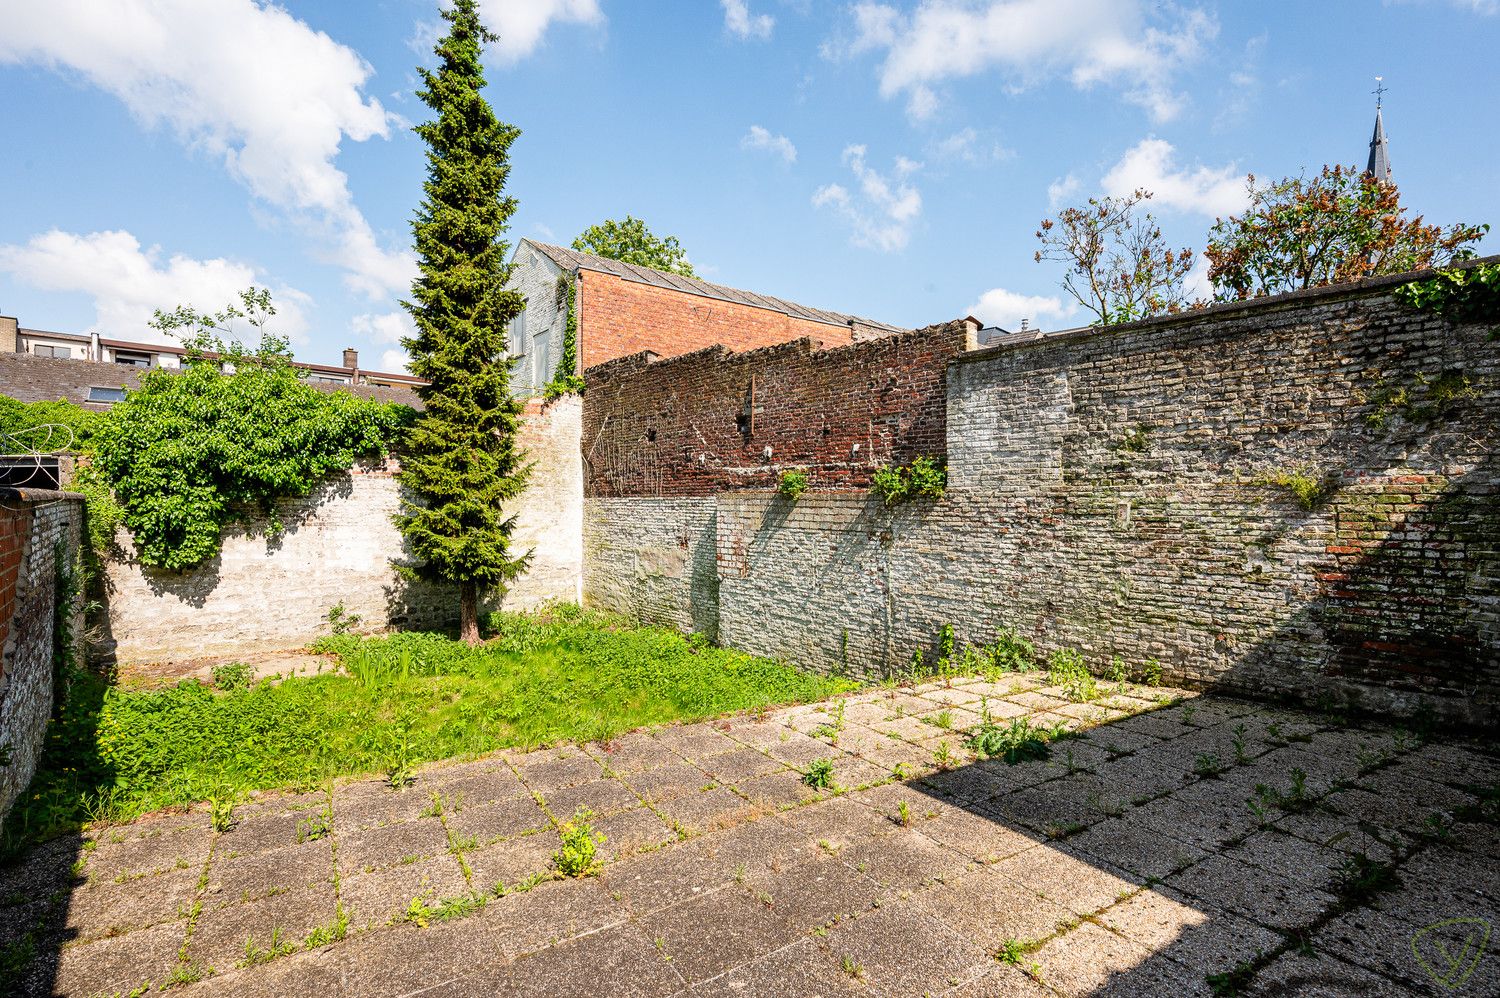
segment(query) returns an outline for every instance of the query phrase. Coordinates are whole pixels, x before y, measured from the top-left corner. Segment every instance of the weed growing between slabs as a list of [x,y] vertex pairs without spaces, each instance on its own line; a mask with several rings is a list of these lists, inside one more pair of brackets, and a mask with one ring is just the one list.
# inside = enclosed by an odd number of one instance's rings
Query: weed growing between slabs
[[95,820],[127,820],[152,810],[199,801],[233,802],[251,790],[310,786],[335,776],[383,772],[395,787],[409,781],[410,768],[424,762],[516,746],[605,739],[634,728],[767,706],[819,700],[857,687],[850,681],[798,671],[789,665],[728,650],[662,628],[639,628],[568,605],[535,614],[496,614],[491,618],[492,640],[475,648],[434,633],[408,633],[378,638],[341,634],[321,639],[313,650],[330,654],[343,669],[253,684],[237,681],[215,686],[192,680],[159,690],[112,687],[101,677],[81,672],[73,678],[68,699],[50,730],[43,766],[5,824],[5,854]]

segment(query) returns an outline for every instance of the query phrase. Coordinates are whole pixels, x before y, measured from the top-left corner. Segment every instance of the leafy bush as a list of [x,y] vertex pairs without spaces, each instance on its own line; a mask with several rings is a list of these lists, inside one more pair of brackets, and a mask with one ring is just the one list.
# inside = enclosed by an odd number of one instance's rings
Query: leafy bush
[[[144,564],[169,569],[190,568],[218,554],[224,527],[257,514],[270,517],[273,532],[281,528],[274,515],[274,503],[281,498],[306,496],[331,472],[350,468],[358,457],[383,451],[412,414],[407,407],[366,400],[345,392],[323,393],[305,383],[280,340],[266,339],[257,353],[216,341],[213,361],[195,352],[181,374],[158,368],[144,373],[139,390],[129,392],[93,434],[98,467],[113,489]],[[234,367],[229,375],[220,370],[221,359]]]
[[11,454],[37,452],[45,453],[65,450],[79,452],[87,451],[95,432],[107,418],[106,414],[92,411],[62,400],[25,403],[0,394],[0,453]]
[[1035,649],[1032,643],[1018,634],[1013,628],[1005,628],[998,632],[995,639],[986,649],[992,668],[997,671],[1007,671],[1026,672],[1034,668],[1035,658]]
[[908,467],[892,466],[877,469],[872,476],[872,490],[881,497],[887,507],[919,497],[940,500],[946,492],[946,470],[941,459],[921,456],[914,459]]
[[808,475],[802,471],[790,470],[782,473],[779,478],[777,492],[794,501],[809,489]]

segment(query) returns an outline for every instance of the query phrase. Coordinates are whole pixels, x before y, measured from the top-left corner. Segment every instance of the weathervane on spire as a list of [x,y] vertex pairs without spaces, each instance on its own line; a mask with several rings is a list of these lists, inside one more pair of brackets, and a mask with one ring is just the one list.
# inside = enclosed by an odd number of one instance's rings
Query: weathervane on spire
[[1383,76],[1376,76],[1377,88],[1372,92],[1377,98],[1377,110],[1366,173],[1383,183],[1392,183],[1388,141],[1384,131],[1382,116],[1382,98],[1387,89],[1383,84]]

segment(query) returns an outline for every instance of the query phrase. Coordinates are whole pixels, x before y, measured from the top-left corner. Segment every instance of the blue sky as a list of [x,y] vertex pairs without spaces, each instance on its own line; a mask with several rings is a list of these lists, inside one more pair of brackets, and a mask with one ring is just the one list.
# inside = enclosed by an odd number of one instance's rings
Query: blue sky
[[[1500,0],[1332,0],[1251,3],[1125,0],[892,0],[851,4],[808,0],[482,0],[485,18],[503,37],[488,55],[489,97],[501,118],[520,126],[509,190],[521,201],[510,234],[568,243],[587,224],[630,213],[679,238],[706,279],[913,327],[969,313],[1009,326],[1023,316],[1051,329],[1083,319],[1059,294],[1057,265],[1033,263],[1036,224],[1059,206],[1140,185],[1157,191],[1154,208],[1171,240],[1200,250],[1214,215],[1235,211],[1247,171],[1271,179],[1334,162],[1364,164],[1372,121],[1374,76],[1384,75],[1394,174],[1407,204],[1433,221],[1500,222],[1500,79],[1491,70],[1500,42]],[[327,362],[356,345],[366,366],[399,366],[400,298],[412,272],[408,223],[423,179],[422,147],[408,129],[426,110],[412,97],[415,64],[428,60],[438,5],[428,0],[304,0],[276,6],[245,0],[0,1],[0,310],[29,326],[145,338],[151,308],[186,302],[213,308],[251,281],[274,289],[300,358]],[[1500,253],[1500,230],[1484,248]]]

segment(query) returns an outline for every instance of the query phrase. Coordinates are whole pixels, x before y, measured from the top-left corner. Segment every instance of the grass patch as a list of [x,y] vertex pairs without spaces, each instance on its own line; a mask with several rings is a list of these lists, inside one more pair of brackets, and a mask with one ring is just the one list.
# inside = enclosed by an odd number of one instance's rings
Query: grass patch
[[568,605],[535,614],[495,614],[491,619],[492,640],[475,648],[434,633],[408,633],[379,638],[334,634],[315,647],[338,658],[344,670],[222,689],[192,680],[159,690],[116,687],[97,674],[75,670],[68,676],[61,709],[53,721],[38,774],[7,820],[0,847],[7,856],[93,820],[128,820],[148,811],[210,799],[241,799],[249,790],[315,786],[332,777],[359,774],[406,774],[419,763],[516,746],[606,739],[634,728],[774,705],[814,701],[857,687],[847,680],[801,672],[785,663],[738,653],[663,628],[639,628]]

